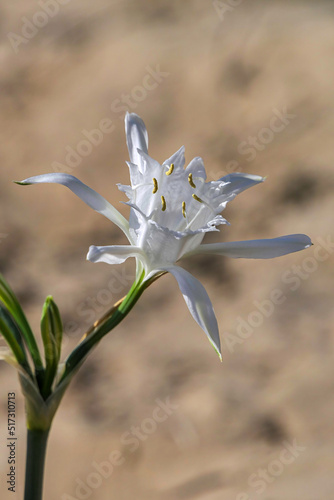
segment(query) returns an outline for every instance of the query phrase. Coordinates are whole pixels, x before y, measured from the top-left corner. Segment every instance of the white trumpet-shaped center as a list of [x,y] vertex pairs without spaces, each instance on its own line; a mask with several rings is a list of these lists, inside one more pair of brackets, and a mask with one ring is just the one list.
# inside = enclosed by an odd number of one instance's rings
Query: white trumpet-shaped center
[[[196,158],[185,168],[184,151],[183,147],[162,165],[150,158],[145,150],[137,149],[139,164],[129,163],[131,182],[131,186],[119,185],[119,189],[125,192],[129,199],[128,203],[131,207],[130,224],[130,233],[134,245],[141,248],[147,257],[145,264],[147,272],[163,265],[169,265],[176,262],[187,252],[191,251],[200,244],[206,232],[215,231],[218,225],[226,223],[225,219],[219,215],[226,205],[227,197],[226,188],[231,182],[223,180],[212,182],[206,182],[206,175],[204,166],[201,158]],[[258,182],[263,180],[254,176],[252,182]]]

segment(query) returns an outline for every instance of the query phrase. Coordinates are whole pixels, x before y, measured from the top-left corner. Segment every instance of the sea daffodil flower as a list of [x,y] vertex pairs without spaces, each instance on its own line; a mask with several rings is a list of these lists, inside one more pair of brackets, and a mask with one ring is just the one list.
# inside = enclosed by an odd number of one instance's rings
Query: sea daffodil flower
[[311,245],[311,239],[307,235],[297,234],[270,239],[208,244],[201,244],[206,232],[218,231],[217,226],[228,222],[220,215],[228,202],[234,199],[236,195],[249,188],[263,182],[263,177],[241,173],[232,173],[216,181],[206,182],[206,174],[202,159],[196,156],[185,169],[184,147],[180,148],[175,154],[161,164],[148,155],[148,134],[144,123],[138,115],[127,113],[125,119],[125,130],[130,159],[129,163],[131,186],[117,185],[129,197],[130,216],[128,221],[111,205],[101,196],[72,175],[61,173],[53,173],[27,178],[19,184],[56,183],[66,186],[92,208],[109,219],[123,231],[129,241],[129,245],[91,246],[87,256],[89,261],[120,264],[130,257],[135,257],[137,262],[137,276],[144,274],[144,281],[160,273],[169,272],[174,276],[191,314],[206,334],[217,352],[221,353],[218,327],[212,304],[202,284],[187,271],[176,265],[181,258],[197,254],[213,254],[238,258],[268,259],[280,256],[305,249]]

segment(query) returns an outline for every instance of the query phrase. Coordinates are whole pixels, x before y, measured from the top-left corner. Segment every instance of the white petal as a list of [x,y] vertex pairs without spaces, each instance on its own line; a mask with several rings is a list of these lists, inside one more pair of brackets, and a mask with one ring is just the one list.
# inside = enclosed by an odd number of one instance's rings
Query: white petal
[[119,264],[123,262],[127,259],[131,257],[138,258],[142,260],[144,259],[144,255],[142,251],[139,247],[135,247],[130,245],[123,246],[90,246],[89,251],[87,255],[87,260],[95,263],[100,262],[111,264]]
[[185,148],[183,145],[179,150],[170,157],[163,162],[163,165],[167,165],[169,166],[174,163],[175,170],[179,170],[184,168],[185,160],[184,154],[185,150]]
[[141,171],[140,173],[138,165],[135,164],[130,162],[126,162],[129,168],[130,178],[131,185],[134,186],[140,183],[142,178]]
[[[211,181],[203,184],[199,191],[199,197],[205,200],[210,206],[215,213],[221,213],[225,208],[227,203],[233,200],[238,194],[247,189],[264,181],[264,178],[254,175],[239,173],[233,173],[221,178],[217,181]],[[196,177],[195,178],[195,185],[197,184]]]
[[211,302],[205,289],[201,283],[188,272],[181,268],[176,266],[172,266],[164,269],[165,270],[173,275],[177,281],[181,292],[188,307],[190,312],[195,320],[204,331],[208,337],[211,343],[221,359],[221,351],[219,334],[217,321],[215,315]]
[[247,189],[264,181],[265,178],[255,175],[240,173],[233,173],[225,176],[218,180],[227,183],[222,189],[220,193],[225,195],[228,202],[230,196],[232,200],[237,194],[238,194]]
[[68,188],[89,206],[99,213],[100,213],[114,223],[129,237],[129,225],[127,220],[107,201],[99,194],[72,175],[61,173],[52,173],[41,175],[28,178],[18,183],[24,185],[43,183],[54,183],[63,185]]
[[138,153],[138,149],[142,150],[143,152],[148,153],[148,136],[147,131],[145,125],[143,121],[137,114],[133,113],[126,113],[125,120],[125,128],[126,138],[130,159],[130,161],[140,167],[142,161],[140,156]]
[[134,197],[134,192],[131,186],[127,185],[124,185],[120,183],[117,183],[117,186],[120,191],[125,193],[128,198],[132,201]]
[[195,157],[188,165],[185,170],[186,174],[192,173],[193,177],[194,178],[199,177],[205,180],[206,180],[206,174],[204,165],[203,161],[201,157]]
[[196,250],[189,252],[186,256],[198,254],[213,254],[237,258],[266,259],[278,257],[305,249],[311,246],[312,242],[308,236],[301,234],[296,234],[270,239],[264,239],[244,241],[200,245]]
[[138,156],[139,156],[141,160],[140,166],[141,164],[141,173],[145,173],[148,171],[151,178],[153,173],[161,170],[161,166],[160,166],[159,162],[149,156],[148,153],[138,148],[137,153],[138,151]]

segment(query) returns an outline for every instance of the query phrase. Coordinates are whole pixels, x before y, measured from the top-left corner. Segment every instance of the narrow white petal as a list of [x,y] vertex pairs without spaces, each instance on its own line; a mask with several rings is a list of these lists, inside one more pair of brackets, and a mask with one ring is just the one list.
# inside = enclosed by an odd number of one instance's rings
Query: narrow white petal
[[188,272],[181,268],[176,266],[174,266],[163,269],[164,270],[171,273],[177,281],[181,292],[188,307],[190,312],[195,320],[204,331],[208,337],[211,343],[221,359],[221,351],[219,334],[217,321],[215,315],[212,304],[206,291],[202,284]]
[[118,264],[122,263],[127,259],[131,257],[139,258],[140,260],[144,259],[144,254],[140,248],[129,245],[122,246],[90,246],[89,251],[87,255],[87,260],[95,263],[100,262],[111,264]]
[[127,220],[107,201],[99,194],[72,175],[61,173],[52,173],[31,177],[18,183],[24,185],[43,183],[53,183],[63,185],[68,188],[90,207],[107,218],[114,223],[129,237],[129,225]]
[[311,246],[312,242],[308,236],[301,234],[296,234],[270,239],[264,239],[244,241],[209,244],[203,244],[193,251],[188,253],[186,256],[198,254],[213,254],[237,258],[264,259],[274,258],[305,249]]
[[227,197],[231,196],[233,197],[245,190],[262,182],[266,179],[265,178],[255,175],[240,173],[233,173],[225,176],[218,180],[220,181],[228,183],[222,190],[222,194],[226,195]]
[[125,120],[125,128],[126,138],[130,159],[130,161],[140,167],[142,161],[140,156],[138,153],[138,149],[142,150],[143,152],[148,153],[148,136],[147,131],[145,125],[143,121],[137,114],[133,113],[126,113]]

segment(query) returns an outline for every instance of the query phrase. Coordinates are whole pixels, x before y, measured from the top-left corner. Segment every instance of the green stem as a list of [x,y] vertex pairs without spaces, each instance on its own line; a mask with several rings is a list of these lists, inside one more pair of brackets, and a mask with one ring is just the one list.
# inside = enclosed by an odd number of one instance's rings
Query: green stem
[[59,385],[73,372],[79,367],[89,352],[100,340],[123,320],[133,307],[147,287],[149,286],[150,282],[142,283],[145,274],[142,274],[141,278],[133,284],[129,292],[122,302],[108,319],[94,329],[92,331],[72,352],[68,357],[66,361],[66,368],[58,384]]
[[27,441],[26,468],[24,500],[42,500],[43,488],[44,465],[45,461],[46,452],[48,435],[49,431],[37,430],[29,430],[28,428]]

